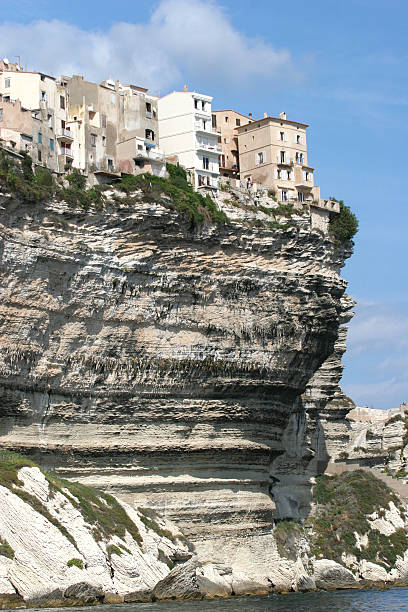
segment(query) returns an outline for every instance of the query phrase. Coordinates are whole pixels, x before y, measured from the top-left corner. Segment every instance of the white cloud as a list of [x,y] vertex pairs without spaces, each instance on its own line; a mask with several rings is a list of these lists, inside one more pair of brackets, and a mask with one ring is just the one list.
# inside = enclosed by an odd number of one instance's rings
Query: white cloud
[[106,31],[87,31],[73,25],[57,20],[47,21],[41,20],[30,24],[4,23],[0,26],[1,48],[10,56],[20,55],[23,63],[27,62],[30,70],[40,70],[54,75],[79,73],[91,80],[101,80],[110,76],[126,82],[138,83],[163,94],[170,88],[181,85],[186,78],[191,89],[201,89],[205,86],[209,94],[211,83],[237,89],[255,82],[273,80],[279,75],[286,80],[299,78],[293,67],[289,52],[284,49],[277,50],[261,39],[248,37],[234,28],[226,14],[217,3],[207,0],[161,0],[147,24],[135,23],[115,23]]
[[348,336],[348,346],[351,352],[357,354],[366,350],[393,350],[394,352],[408,348],[408,314],[406,306],[397,306],[366,302],[358,305],[356,310],[356,314],[350,325]]
[[346,367],[341,385],[344,391],[359,405],[366,405],[378,408],[387,408],[396,407],[403,401],[408,401],[408,309],[407,304],[388,304],[358,301],[355,318],[351,321],[347,343],[348,349],[343,360]]

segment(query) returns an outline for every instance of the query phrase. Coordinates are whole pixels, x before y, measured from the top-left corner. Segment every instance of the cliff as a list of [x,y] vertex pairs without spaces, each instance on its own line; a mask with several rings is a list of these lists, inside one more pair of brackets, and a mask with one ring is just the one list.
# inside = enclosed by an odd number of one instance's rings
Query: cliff
[[168,194],[147,185],[128,194],[120,190],[105,192],[105,207],[86,210],[51,198],[45,202],[24,201],[4,193],[1,197],[1,301],[0,372],[1,396],[0,443],[3,448],[16,449],[67,479],[98,487],[132,505],[154,508],[178,525],[195,545],[199,556],[223,563],[227,558],[239,572],[250,568],[254,576],[267,576],[270,568],[271,527],[275,519],[304,519],[310,512],[312,478],[324,472],[328,460],[324,423],[331,418],[330,401],[338,391],[345,332],[338,333],[351,305],[344,295],[346,285],[339,272],[350,251],[311,227],[307,206],[297,211],[282,210],[281,222],[271,221],[270,212],[249,211],[229,223],[194,223],[176,210]]

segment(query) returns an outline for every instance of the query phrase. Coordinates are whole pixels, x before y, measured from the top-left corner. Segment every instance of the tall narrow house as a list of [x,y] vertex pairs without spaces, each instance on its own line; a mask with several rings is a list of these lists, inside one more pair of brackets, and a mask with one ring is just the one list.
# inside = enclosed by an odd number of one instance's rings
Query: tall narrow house
[[218,141],[221,135],[212,124],[211,96],[189,91],[174,91],[158,100],[159,122],[160,148],[166,156],[177,156],[179,162],[190,173],[194,189],[204,187],[217,189],[219,177],[219,160],[221,152],[221,146]]

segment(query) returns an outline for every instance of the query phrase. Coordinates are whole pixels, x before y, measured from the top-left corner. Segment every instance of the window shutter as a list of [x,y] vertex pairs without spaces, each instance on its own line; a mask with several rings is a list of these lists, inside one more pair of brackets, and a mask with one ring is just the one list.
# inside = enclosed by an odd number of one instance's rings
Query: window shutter
[[259,154],[255,153],[255,165],[258,165],[258,155]]
[[284,132],[284,141],[287,142],[288,142],[288,136],[287,132]]
[[280,131],[278,128],[277,133],[277,140],[280,141]]

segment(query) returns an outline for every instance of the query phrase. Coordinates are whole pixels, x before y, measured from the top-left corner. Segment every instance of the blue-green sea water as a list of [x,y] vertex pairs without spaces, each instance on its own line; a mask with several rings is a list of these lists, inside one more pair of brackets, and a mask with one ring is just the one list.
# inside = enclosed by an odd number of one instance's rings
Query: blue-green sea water
[[394,612],[401,611],[408,612],[408,588],[394,588],[387,590],[356,590],[310,593],[302,594],[292,593],[285,595],[273,595],[258,597],[245,597],[204,601],[149,603],[143,603],[112,605],[84,608],[62,608],[42,609],[41,612],[48,610],[55,612],[59,610],[65,612],[71,611],[86,612],[243,612],[310,612]]

